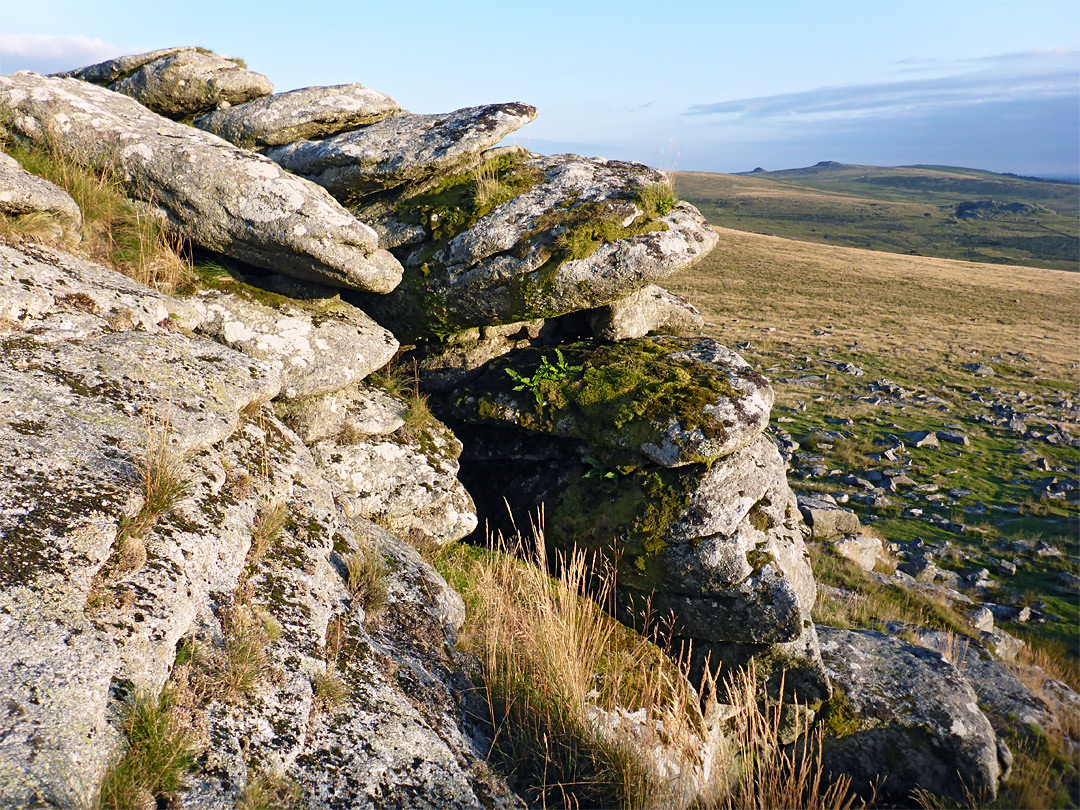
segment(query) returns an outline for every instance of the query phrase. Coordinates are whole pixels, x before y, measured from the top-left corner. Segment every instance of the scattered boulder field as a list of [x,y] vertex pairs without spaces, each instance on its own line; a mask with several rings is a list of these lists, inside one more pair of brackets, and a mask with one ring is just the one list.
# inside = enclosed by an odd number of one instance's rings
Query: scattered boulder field
[[[825,767],[900,803],[919,789],[960,801],[971,791],[994,796],[1013,759],[1001,736],[1009,722],[1050,723],[1056,712],[997,662],[1023,646],[994,621],[1045,621],[1045,610],[982,600],[1011,563],[962,575],[937,565],[941,549],[880,539],[834,494],[793,492],[787,472],[803,480],[831,476],[826,461],[771,424],[774,386],[738,353],[701,334],[702,318],[692,304],[656,285],[709,253],[718,237],[692,205],[676,200],[665,175],[638,164],[568,155],[545,156],[499,143],[538,115],[518,101],[422,115],[359,83],[274,94],[269,79],[205,49],[184,47],[128,56],[51,77],[25,71],[0,78],[7,144],[45,151],[90,170],[109,165],[131,201],[218,270],[167,296],[78,255],[80,230],[89,215],[64,191],[0,155],[0,216],[12,226],[0,247],[0,624],[5,640],[0,669],[0,804],[8,808],[65,807],[93,801],[126,747],[117,708],[134,695],[171,695],[173,719],[197,729],[202,742],[182,785],[143,790],[140,807],[232,808],[273,773],[313,807],[526,807],[485,758],[484,734],[462,712],[477,689],[454,645],[466,604],[423,556],[455,542],[482,542],[484,531],[544,510],[549,550],[590,549],[617,567],[616,617],[644,633],[663,614],[676,652],[692,650],[691,676],[755,663],[764,699],[796,699],[825,730]],[[826,545],[872,575],[892,555],[902,562],[890,580],[944,594],[971,614],[972,654],[951,663],[911,626],[873,631],[817,626],[811,614],[819,595],[808,546]],[[852,500],[965,503],[960,487],[924,487],[905,473],[907,454],[969,445],[963,429],[944,424],[898,434],[878,449],[878,464],[845,477]],[[987,400],[994,423],[1055,446],[1074,439],[1029,426],[1033,402]],[[1031,487],[1075,502],[1076,479],[1047,466]],[[355,572],[365,564],[384,571],[384,605],[361,598]],[[227,673],[239,643],[257,646],[261,667],[247,680]],[[882,400],[907,395],[885,379],[870,394]],[[821,378],[810,373],[787,379],[812,391]],[[1061,683],[1053,701],[1079,700]]]

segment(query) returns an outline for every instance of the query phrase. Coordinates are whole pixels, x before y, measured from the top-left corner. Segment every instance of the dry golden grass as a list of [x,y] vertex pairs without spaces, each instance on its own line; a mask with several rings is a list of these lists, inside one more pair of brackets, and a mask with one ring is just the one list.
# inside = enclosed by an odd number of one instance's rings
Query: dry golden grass
[[[40,146],[17,141],[0,126],[0,140],[8,152],[28,171],[46,179],[63,189],[75,200],[83,214],[80,244],[68,247],[77,254],[110,267],[145,285],[168,294],[193,288],[194,272],[181,238],[171,232],[164,220],[153,213],[153,202],[147,205],[130,200],[122,187],[115,170],[109,166],[90,168],[64,153],[53,143]],[[22,229],[24,238],[34,235],[34,222],[3,226],[0,230],[15,238]]]
[[[1070,366],[1077,359],[1075,338],[1080,312],[1080,273],[912,256],[824,245],[718,228],[720,240],[715,250],[700,263],[669,278],[665,286],[692,301],[726,341],[749,339],[762,346],[790,340],[807,349],[859,342],[865,351],[892,353],[899,364],[946,368],[970,361],[973,348],[986,355],[1023,351],[1051,377],[1065,379],[1076,377]],[[828,326],[832,334],[815,336],[812,331]],[[750,328],[759,325],[776,329],[767,333]]]
[[281,536],[289,516],[288,505],[283,501],[264,501],[253,523],[251,535],[252,540],[247,559],[247,566],[252,567],[258,564],[269,549]]
[[[464,582],[469,615],[458,643],[478,656],[494,729],[493,758],[514,771],[512,782],[539,804],[555,803],[564,807],[619,806],[630,808],[849,808],[852,804],[846,780],[824,785],[818,765],[820,737],[796,754],[779,744],[781,706],[759,707],[757,679],[753,671],[736,673],[724,685],[725,707],[717,703],[716,684],[707,682],[699,694],[674,662],[655,647],[622,626],[596,605],[610,597],[614,580],[590,569],[583,554],[573,555],[552,579],[543,552],[522,555],[521,539],[517,537],[514,554],[444,550],[439,565],[453,582]],[[723,741],[714,748],[701,743],[715,717],[723,717]]]

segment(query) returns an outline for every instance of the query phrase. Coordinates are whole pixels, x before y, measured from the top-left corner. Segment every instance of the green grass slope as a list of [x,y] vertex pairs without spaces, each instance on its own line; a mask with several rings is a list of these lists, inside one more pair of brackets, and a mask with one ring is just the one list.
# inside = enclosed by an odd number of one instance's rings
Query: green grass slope
[[[874,167],[825,162],[808,168],[731,175],[687,172],[676,173],[674,180],[678,195],[696,205],[713,225],[807,241],[897,253],[1068,270],[1080,270],[1080,185],[1035,180],[972,169],[934,166]],[[984,204],[965,215],[955,206],[993,200],[997,208]]]

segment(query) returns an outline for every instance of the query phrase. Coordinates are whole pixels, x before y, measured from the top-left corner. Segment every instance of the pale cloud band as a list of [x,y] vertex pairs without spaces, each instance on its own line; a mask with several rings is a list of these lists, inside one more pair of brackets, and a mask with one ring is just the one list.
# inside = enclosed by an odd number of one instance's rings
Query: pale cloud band
[[57,36],[30,34],[0,34],[0,74],[7,74],[26,69],[41,73],[51,73],[96,63],[121,55],[122,51],[116,46],[103,40],[80,35]]
[[802,92],[694,105],[684,113],[693,116],[722,116],[727,119],[772,119],[797,117],[815,119],[870,117],[926,111],[939,107],[1013,101],[1028,101],[1076,96],[1078,83],[1078,55],[1074,50],[1048,53],[1011,54],[979,60],[988,66],[983,69],[958,75],[861,85],[819,88]]

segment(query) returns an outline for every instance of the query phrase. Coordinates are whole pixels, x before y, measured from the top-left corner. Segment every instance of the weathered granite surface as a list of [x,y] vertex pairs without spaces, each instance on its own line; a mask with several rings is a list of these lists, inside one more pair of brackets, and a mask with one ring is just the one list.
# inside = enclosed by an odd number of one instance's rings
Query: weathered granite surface
[[70,157],[87,165],[115,165],[130,194],[163,211],[184,237],[201,246],[271,270],[337,286],[354,287],[384,293],[395,287],[401,276],[400,264],[389,253],[379,250],[374,232],[353,217],[322,189],[285,172],[270,161],[201,131],[160,117],[128,97],[73,79],[49,78],[25,71],[0,78],[0,103],[14,111],[12,126],[17,135],[42,144],[48,139]]
[[[0,579],[0,625],[7,639],[0,655],[0,686],[10,705],[0,726],[0,802],[6,807],[68,806],[91,801],[119,742],[113,723],[117,682],[157,692],[168,681],[179,720],[202,740],[197,771],[187,777],[183,800],[187,807],[232,809],[257,773],[286,773],[315,805],[339,807],[430,807],[433,796],[448,806],[519,807],[520,801],[486,770],[463,732],[445,671],[418,691],[387,662],[415,657],[393,633],[376,641],[368,632],[365,611],[345,586],[344,555],[387,553],[400,558],[391,577],[392,611],[409,606],[410,623],[430,629],[430,647],[442,649],[461,620],[460,601],[416,555],[344,517],[310,452],[265,404],[279,392],[280,374],[268,365],[207,339],[178,332],[170,312],[198,324],[206,307],[161,296],[110,271],[53,250],[0,246],[0,301],[5,302],[0,341],[6,362],[0,366]],[[146,450],[164,446],[183,485],[176,501],[139,532]],[[233,689],[218,674],[240,623],[261,637],[265,658],[250,685]],[[281,528],[259,552],[253,551],[259,518],[277,503],[285,510]],[[341,705],[326,704],[317,685],[330,671],[346,685]]]
[[374,192],[423,181],[441,173],[449,173],[474,161],[481,152],[495,145],[507,135],[535,119],[537,110],[521,102],[466,108],[445,114],[424,115],[403,112],[375,123],[317,141],[298,141],[267,151],[268,156],[283,167],[326,188],[340,199],[355,199]]
[[329,87],[310,87],[268,96],[204,115],[194,121],[196,126],[244,148],[278,146],[301,140],[326,137],[379,121],[400,111],[399,105],[390,97],[359,84],[348,84]]
[[974,795],[996,796],[1001,770],[998,741],[989,721],[979,708],[979,699],[962,675],[936,652],[911,645],[877,632],[818,627],[818,634],[822,656],[836,692],[825,723],[832,733],[826,734],[825,768],[850,775],[855,789],[866,793],[874,782],[880,798],[902,802],[911,800],[911,792],[918,788],[963,802],[966,789]]
[[202,48],[183,47],[159,50],[137,55],[124,56],[59,75],[106,86],[110,90],[130,96],[152,111],[171,118],[184,118],[218,108],[250,101],[273,92],[273,85],[267,77],[246,69],[236,62]]
[[389,362],[398,348],[398,343],[389,332],[356,308],[338,298],[307,299],[300,301],[238,285],[226,285],[222,290],[202,290],[195,298],[206,308],[207,316],[199,328],[202,333],[245,354],[266,361],[282,375],[282,398],[291,399],[331,393],[361,379]]

